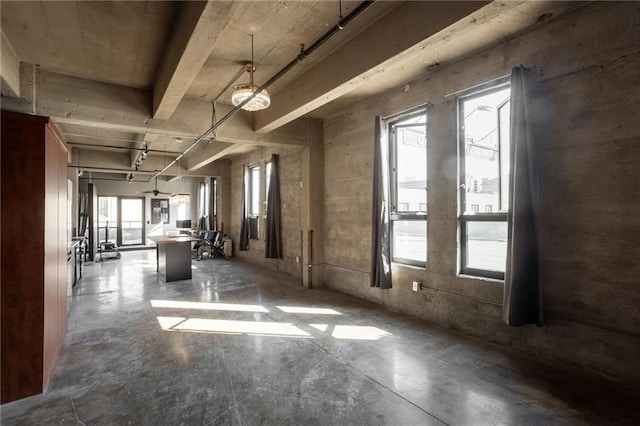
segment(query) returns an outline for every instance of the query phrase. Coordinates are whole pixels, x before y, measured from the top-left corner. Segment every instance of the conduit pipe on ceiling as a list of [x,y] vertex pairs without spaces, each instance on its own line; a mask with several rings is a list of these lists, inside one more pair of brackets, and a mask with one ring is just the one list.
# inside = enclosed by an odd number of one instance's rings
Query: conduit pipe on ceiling
[[249,97],[244,101],[235,107],[202,134],[196,138],[194,142],[171,162],[161,170],[151,177],[148,182],[157,177],[163,173],[190,151],[201,141],[239,111],[243,106],[249,102],[259,93],[266,89],[294,67],[296,65],[309,56],[335,34],[344,28],[357,16],[373,4],[377,0],[369,0],[361,3],[351,12],[344,18],[339,19],[339,22],[330,29],[310,46],[306,50],[302,44],[300,53],[290,62],[262,85]]
[[119,150],[136,151],[146,151],[150,153],[157,153],[169,155],[177,155],[181,154],[180,152],[157,150],[147,148],[143,147],[127,147],[114,145],[94,144],[83,143],[75,142],[67,142],[67,145],[72,146],[86,147],[93,148],[102,148]]
[[[70,168],[74,168],[79,169],[83,171],[95,172],[112,173],[119,173],[128,174],[132,173],[132,169],[116,168],[102,167],[92,166],[88,167],[77,164],[68,164],[67,167]],[[153,175],[157,171],[153,170],[146,171],[142,170],[135,171],[136,174],[142,174]]]

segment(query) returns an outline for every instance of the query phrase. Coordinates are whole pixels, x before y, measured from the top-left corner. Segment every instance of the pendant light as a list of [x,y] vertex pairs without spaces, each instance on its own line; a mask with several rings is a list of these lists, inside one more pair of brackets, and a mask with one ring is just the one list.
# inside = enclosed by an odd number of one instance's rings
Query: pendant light
[[[251,62],[246,65],[246,70],[250,76],[250,80],[249,84],[241,84],[233,86],[232,98],[231,99],[234,106],[238,106],[257,91],[258,87],[254,85],[254,78],[253,74],[256,69],[253,59],[253,34],[251,37]],[[270,104],[270,96],[266,90],[263,90],[257,94],[248,102],[241,108],[248,111],[256,111],[266,109]]]

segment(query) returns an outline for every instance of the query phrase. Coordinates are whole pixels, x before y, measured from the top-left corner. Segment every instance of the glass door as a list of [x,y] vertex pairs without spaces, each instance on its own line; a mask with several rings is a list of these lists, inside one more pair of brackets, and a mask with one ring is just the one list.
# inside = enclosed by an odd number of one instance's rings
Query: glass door
[[119,225],[121,232],[119,236],[119,245],[143,245],[144,227],[144,198],[120,198],[120,217],[121,219]]
[[98,244],[109,241],[116,243],[118,243],[118,197],[112,197],[98,196],[98,203],[99,216],[98,221]]

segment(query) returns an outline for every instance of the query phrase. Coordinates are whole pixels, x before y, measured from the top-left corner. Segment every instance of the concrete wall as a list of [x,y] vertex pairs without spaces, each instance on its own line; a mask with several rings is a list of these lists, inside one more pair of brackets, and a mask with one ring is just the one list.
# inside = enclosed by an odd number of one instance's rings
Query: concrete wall
[[[545,357],[573,364],[612,377],[640,384],[640,309],[640,215],[636,214],[640,201],[640,37],[640,3],[593,3],[561,19],[548,21],[531,31],[390,92],[368,99],[325,120],[325,257],[325,285],[436,323]],[[456,100],[450,94],[508,74],[513,66],[522,64],[538,69],[538,88],[546,93],[550,124],[546,131],[542,175],[541,269],[547,320],[545,327],[508,328],[500,319],[504,283],[497,281],[457,276],[457,202],[457,149]],[[426,269],[393,265],[393,290],[369,289],[371,187],[375,115],[386,116],[428,103],[428,178],[429,182],[428,263]],[[424,289],[418,293],[411,291],[411,280],[423,281]]]
[[[523,350],[538,356],[572,364],[614,379],[640,384],[640,309],[640,215],[635,213],[640,205],[640,72],[640,3],[605,3],[588,4],[562,18],[541,23],[536,28],[442,69],[435,67],[421,79],[367,99],[332,115],[324,123],[324,147],[316,151],[324,158],[315,166],[324,168],[317,186],[325,193],[319,204],[322,240],[314,242],[324,255],[324,264],[315,265],[324,286],[370,300],[443,326]],[[503,285],[501,281],[458,276],[458,185],[456,99],[451,94],[509,74],[512,67],[522,64],[537,70],[538,89],[545,93],[550,122],[545,135],[542,173],[541,263],[546,319],[545,327],[508,328],[501,320]],[[422,105],[428,105],[428,264],[426,269],[393,265],[393,290],[369,288],[374,117],[392,115]],[[300,234],[306,230],[300,218],[316,207],[300,204],[301,181],[309,164],[300,150],[273,148],[262,149],[234,160],[230,166],[232,234],[235,254],[243,259],[299,276],[301,269],[294,256],[305,256]],[[284,260],[265,260],[263,239],[250,241],[250,252],[237,252],[243,164],[263,164],[273,152],[281,154],[283,213]],[[413,279],[424,283],[421,292],[410,291]]]

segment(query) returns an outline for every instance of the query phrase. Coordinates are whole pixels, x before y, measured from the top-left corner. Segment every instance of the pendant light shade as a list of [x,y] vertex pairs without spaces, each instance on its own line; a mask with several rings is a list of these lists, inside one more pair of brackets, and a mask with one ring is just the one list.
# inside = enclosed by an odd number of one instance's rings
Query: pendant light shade
[[266,89],[256,94],[258,88],[254,83],[253,75],[256,69],[256,67],[253,61],[253,34],[251,37],[251,62],[246,65],[246,70],[250,76],[249,84],[241,84],[233,86],[232,97],[231,99],[234,106],[238,106],[246,100],[255,94],[255,96],[241,108],[248,111],[256,111],[266,109],[270,104],[270,97]]
[[[259,88],[253,84],[253,73],[256,67],[252,62],[246,65],[247,70],[250,74],[250,84],[242,84],[233,86],[232,99],[231,99],[234,106],[238,106],[248,98],[252,96]],[[256,111],[266,109],[270,104],[270,97],[267,91],[264,90],[256,94],[254,98],[241,108],[248,111]]]

